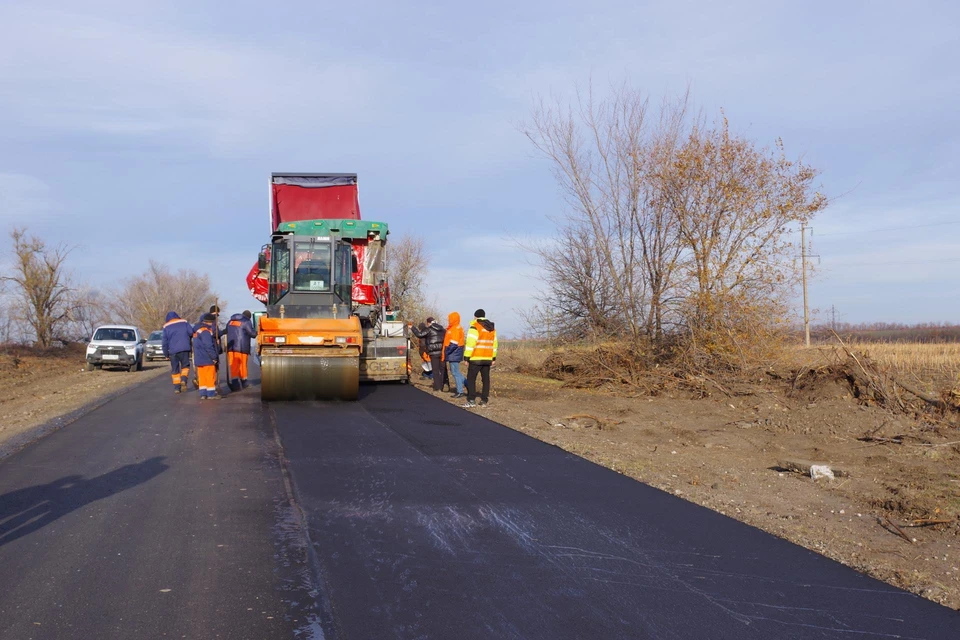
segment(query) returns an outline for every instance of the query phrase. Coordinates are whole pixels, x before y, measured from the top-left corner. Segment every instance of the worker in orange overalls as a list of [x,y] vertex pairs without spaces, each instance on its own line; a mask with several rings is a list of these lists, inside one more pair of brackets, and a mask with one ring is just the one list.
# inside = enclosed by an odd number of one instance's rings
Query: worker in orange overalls
[[218,393],[217,364],[219,357],[214,331],[215,315],[207,313],[203,316],[200,324],[196,327],[193,338],[194,363],[196,367],[201,400],[217,400],[221,398]]
[[166,320],[162,332],[162,354],[170,359],[172,374],[172,380],[176,393],[180,393],[187,388],[190,366],[191,341],[193,330],[189,322],[181,317],[174,311],[170,311],[166,316]]
[[248,361],[251,350],[251,340],[258,335],[251,319],[251,313],[248,309],[239,314],[234,314],[230,319],[227,326],[227,346],[228,368],[230,375],[229,386],[232,391],[238,391],[248,386]]
[[467,332],[464,354],[464,359],[468,362],[467,383],[467,402],[462,406],[466,408],[473,408],[479,405],[474,401],[477,397],[476,379],[480,375],[482,382],[482,390],[480,397],[479,406],[484,406],[489,402],[490,380],[490,370],[496,359],[498,346],[498,342],[494,323],[485,317],[485,310],[477,309]]

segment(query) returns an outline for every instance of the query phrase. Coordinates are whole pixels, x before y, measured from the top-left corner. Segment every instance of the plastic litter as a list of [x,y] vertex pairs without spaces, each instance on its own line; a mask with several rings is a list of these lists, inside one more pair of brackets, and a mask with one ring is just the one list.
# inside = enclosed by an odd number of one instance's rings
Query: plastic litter
[[835,479],[835,475],[828,465],[810,465],[810,476],[813,480],[817,480],[821,478]]

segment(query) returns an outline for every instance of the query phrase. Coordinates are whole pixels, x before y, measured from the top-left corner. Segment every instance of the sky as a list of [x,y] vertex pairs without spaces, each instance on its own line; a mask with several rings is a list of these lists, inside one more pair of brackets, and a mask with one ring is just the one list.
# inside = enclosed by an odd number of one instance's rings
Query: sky
[[388,222],[394,235],[422,235],[430,251],[429,294],[439,309],[468,315],[482,306],[506,336],[524,332],[521,315],[539,288],[535,266],[515,241],[551,237],[554,218],[566,207],[546,163],[519,131],[540,97],[569,97],[577,87],[628,84],[658,100],[690,89],[693,101],[708,114],[725,113],[733,129],[766,147],[782,137],[787,153],[819,168],[831,205],[812,225],[813,277],[809,302],[819,318],[850,322],[960,321],[960,134],[956,114],[960,112],[960,6],[952,2],[589,2],[354,2],[214,3],[153,0],[58,2],[0,0],[0,223],[4,232],[19,224],[49,242],[75,247],[68,264],[81,282],[105,289],[145,269],[150,259],[207,273],[230,311],[263,308],[247,292],[244,278],[269,234],[267,183],[270,171],[358,173],[363,218]]

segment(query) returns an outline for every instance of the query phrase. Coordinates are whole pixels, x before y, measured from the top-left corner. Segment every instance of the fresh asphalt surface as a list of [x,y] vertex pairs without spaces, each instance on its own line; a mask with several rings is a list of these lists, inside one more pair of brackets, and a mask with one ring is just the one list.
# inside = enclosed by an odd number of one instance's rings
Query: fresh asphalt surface
[[558,638],[960,638],[960,614],[871,579],[813,553],[595,465],[404,385],[363,386],[360,402],[260,403],[256,386],[219,402],[200,403],[195,393],[174,397],[165,378],[148,382],[0,462],[0,639],[225,638],[231,639]]

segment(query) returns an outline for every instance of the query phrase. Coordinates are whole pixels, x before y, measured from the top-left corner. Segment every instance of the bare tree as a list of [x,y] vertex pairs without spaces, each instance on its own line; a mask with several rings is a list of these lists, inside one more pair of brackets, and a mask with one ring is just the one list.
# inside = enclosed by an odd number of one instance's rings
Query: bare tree
[[50,248],[40,239],[34,236],[28,236],[25,228],[15,228],[9,233],[13,243],[14,263],[11,276],[2,276],[2,280],[13,285],[15,297],[14,317],[29,326],[37,345],[42,348],[49,348],[59,336],[58,331],[68,321],[71,291],[69,277],[64,265],[70,250],[63,244]]
[[798,274],[791,234],[826,206],[828,200],[813,188],[818,172],[800,161],[788,160],[779,140],[775,150],[758,147],[754,142],[731,132],[725,119],[710,125],[700,116],[691,116],[687,94],[654,109],[641,93],[620,86],[605,100],[595,100],[592,89],[569,106],[540,104],[523,132],[549,161],[570,210],[557,220],[556,240],[529,248],[539,259],[546,287],[533,316],[556,319],[557,329],[573,337],[591,336],[623,338],[661,354],[673,353],[680,337],[701,360],[741,366],[757,360],[788,317],[786,304]]
[[827,198],[813,187],[818,172],[801,161],[789,161],[779,140],[774,150],[758,148],[753,142],[732,133],[725,118],[711,126],[694,126],[674,155],[675,159],[663,181],[662,200],[670,210],[686,258],[685,322],[697,347],[708,354],[735,355],[743,366],[751,358],[748,351],[762,350],[767,338],[787,319],[786,299],[797,279],[796,247],[790,234],[827,206]]
[[[117,293],[111,307],[115,315],[122,320],[147,331],[162,327],[168,311],[175,311],[182,317],[192,319],[198,317],[213,304],[218,297],[211,289],[208,275],[185,269],[173,272],[165,265],[152,260],[144,273],[128,279]],[[221,308],[225,305],[225,300],[219,300]]]
[[389,247],[391,302],[394,308],[399,310],[400,318],[409,321],[419,320],[429,315],[436,315],[431,312],[432,303],[428,302],[425,285],[429,262],[429,258],[423,237],[406,235],[391,241]]
[[579,95],[574,106],[540,104],[529,124],[521,128],[537,149],[550,160],[556,179],[570,206],[570,213],[559,224],[560,246],[533,249],[542,258],[552,300],[577,299],[582,309],[566,311],[584,320],[587,333],[627,335],[634,340],[659,338],[667,319],[673,278],[681,253],[668,211],[657,194],[659,179],[664,175],[687,115],[687,96],[662,105],[654,118],[647,97],[622,86],[607,101],[595,101],[592,91]]
[[607,274],[607,264],[597,247],[598,239],[585,225],[573,221],[561,226],[554,242],[542,242],[524,247],[537,256],[542,277],[548,287],[536,296],[537,306],[524,316],[531,330],[538,336],[568,340],[614,334],[623,324],[619,317],[620,306],[610,279]]
[[80,286],[73,291],[70,298],[70,304],[69,321],[63,331],[64,336],[74,341],[88,341],[97,327],[110,321],[110,302],[100,290],[86,286]]

